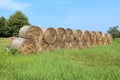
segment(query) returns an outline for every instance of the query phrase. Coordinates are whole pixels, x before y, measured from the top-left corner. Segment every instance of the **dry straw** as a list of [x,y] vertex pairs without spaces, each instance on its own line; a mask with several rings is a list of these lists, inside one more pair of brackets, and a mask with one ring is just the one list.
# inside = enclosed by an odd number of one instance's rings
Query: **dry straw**
[[45,28],[47,29],[44,28],[42,29],[44,33],[43,38],[44,36],[44,41],[48,44],[54,44],[56,42],[57,34],[56,30],[53,28]]
[[18,37],[19,38],[15,38],[14,41],[13,39],[10,45],[10,48],[13,49],[17,49],[20,53],[24,54],[28,54],[33,53],[36,51],[34,42],[30,40],[26,39],[25,39]]
[[80,44],[81,43],[82,35],[82,31],[80,30],[76,30],[72,31],[74,32],[74,42],[72,43],[72,47],[75,48],[79,49],[80,47],[79,43]]
[[97,45],[97,36],[95,31],[92,31],[90,32],[91,36],[91,41],[92,47],[98,46]]
[[57,42],[61,42],[61,43],[65,41],[66,37],[65,29],[63,28],[58,28],[56,29],[57,33]]
[[108,35],[109,34],[105,33],[103,35],[103,45],[107,45],[108,43]]
[[23,26],[19,31],[19,37],[27,39],[31,39],[35,41],[42,40],[43,38],[43,32],[40,27],[34,26]]
[[36,26],[24,26],[20,29],[19,33],[19,37],[32,40],[35,42],[36,47],[37,51],[41,51],[41,49],[39,48],[41,45],[43,41],[42,42],[43,38],[43,32],[41,28]]
[[53,28],[41,28],[43,32],[43,39],[41,44],[39,44],[40,46],[39,47],[39,51],[48,51],[55,50],[56,49],[56,45],[54,44],[56,44],[57,34],[56,30]]
[[98,46],[102,46],[103,44],[103,36],[101,31],[98,31],[97,33],[96,31],[98,43]]
[[59,49],[64,48],[65,44],[66,37],[66,33],[64,28],[58,28],[56,29],[57,33],[56,45],[57,49]]
[[83,32],[85,33],[83,35],[86,42],[86,46],[89,47],[93,46],[92,45],[91,40],[91,36],[89,31],[87,30]]
[[57,49],[57,47],[56,43],[52,44],[51,44],[47,46],[46,51],[53,51]]
[[69,28],[68,27],[65,31],[66,35],[65,46],[65,48],[72,48],[72,44],[74,41],[74,35],[73,31]]
[[80,30],[75,30],[74,33],[75,40],[78,42],[80,42],[80,41],[82,38],[82,31]]
[[108,37],[107,41],[108,39],[108,44],[110,44],[111,45],[113,40],[113,36],[110,34],[109,33],[107,39]]
[[79,44],[79,48],[82,49],[86,48],[87,46],[86,39],[85,41],[84,36],[83,34]]
[[72,30],[68,28],[65,30],[66,34],[66,42],[70,43],[71,42],[74,40],[74,35]]
[[48,51],[52,51],[57,49],[66,48],[75,48],[79,49],[89,47],[101,46],[103,45],[112,44],[113,39],[112,36],[113,35],[107,34],[103,34],[103,33],[99,31],[99,32],[92,31],[90,32],[87,30],[83,32],[80,30],[76,30],[72,31],[71,29],[67,28],[68,29],[60,28],[55,29],[53,28],[42,28],[35,26],[24,26],[20,29],[19,33],[19,37],[14,39],[11,43],[10,46],[12,49],[16,49],[20,52],[24,54],[34,53],[35,52]]

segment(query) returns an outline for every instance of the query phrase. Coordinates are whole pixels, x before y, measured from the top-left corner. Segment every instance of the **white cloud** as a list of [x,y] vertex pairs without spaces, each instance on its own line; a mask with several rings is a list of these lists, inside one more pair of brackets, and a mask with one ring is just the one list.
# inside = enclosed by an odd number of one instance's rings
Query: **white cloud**
[[30,6],[30,4],[26,3],[24,3],[12,0],[0,0],[0,8],[4,9],[15,10],[21,10],[26,8]]

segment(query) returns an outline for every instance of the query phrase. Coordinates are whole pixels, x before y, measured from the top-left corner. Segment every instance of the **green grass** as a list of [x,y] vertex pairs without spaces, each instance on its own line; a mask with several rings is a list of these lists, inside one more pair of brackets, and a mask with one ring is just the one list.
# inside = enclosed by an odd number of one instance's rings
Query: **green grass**
[[14,54],[14,55],[6,51],[6,46],[9,45],[9,41],[6,41],[2,39],[0,39],[0,80],[120,80],[120,40],[118,39],[114,41],[112,45],[106,46],[102,46],[94,48],[90,48],[81,50],[73,49],[65,49],[49,52],[43,52],[36,54],[26,55]]

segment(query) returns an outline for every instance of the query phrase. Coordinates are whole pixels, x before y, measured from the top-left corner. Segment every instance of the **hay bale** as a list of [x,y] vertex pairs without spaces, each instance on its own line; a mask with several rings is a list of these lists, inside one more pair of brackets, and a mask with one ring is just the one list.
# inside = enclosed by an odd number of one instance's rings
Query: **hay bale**
[[102,46],[103,44],[102,32],[100,31],[98,31],[97,33],[96,31],[98,43],[98,46]]
[[108,43],[108,35],[109,34],[105,33],[103,35],[103,45],[107,45]]
[[43,51],[52,51],[57,49],[56,43],[52,44],[48,44],[45,42],[44,41],[40,48],[42,52]]
[[80,48],[79,44],[81,40],[82,36],[82,31],[80,30],[75,30],[73,31],[74,37],[74,41],[72,43],[72,48],[76,48],[79,49]]
[[46,51],[53,51],[57,49],[57,47],[56,43],[52,44],[49,44],[47,48],[46,47]]
[[91,36],[89,31],[88,30],[84,31],[84,34],[83,35],[87,45],[87,47],[91,47],[92,45],[91,40]]
[[97,39],[96,32],[94,31],[92,31],[90,32],[91,38],[92,47],[98,46],[97,45]]
[[61,42],[63,43],[59,42],[54,43],[56,44],[56,49],[60,49],[65,48],[65,42]]
[[77,42],[79,42],[82,38],[82,31],[80,30],[75,30],[74,33],[74,37]]
[[74,40],[71,44],[71,48],[74,48],[79,49],[79,44],[78,46],[79,42],[78,44],[77,40]]
[[50,51],[55,49],[56,47],[53,46],[56,44],[57,33],[55,29],[53,28],[41,28],[43,32],[43,39],[40,43],[39,45],[38,43],[39,47],[39,51]]
[[72,46],[72,42],[74,42],[74,35],[72,30],[68,28],[65,30],[66,35],[65,44],[65,48],[71,48]]
[[15,38],[14,41],[13,39],[10,45],[10,48],[13,49],[17,49],[20,53],[25,54],[27,54],[34,53],[36,50],[34,42],[30,40],[18,37],[19,38]]
[[80,49],[83,49],[87,47],[86,39],[84,39],[84,35],[82,35],[82,37],[79,43],[80,44],[78,44]]
[[113,40],[113,36],[110,34],[109,33],[107,39],[108,37],[107,41],[108,39],[108,44],[111,45]]
[[66,40],[65,38],[66,42],[70,43],[70,42],[74,41],[74,35],[72,30],[68,28],[65,30],[66,36]]
[[29,26],[23,26],[19,31],[19,37],[27,39],[31,39],[35,41],[38,41],[43,39],[43,32],[41,28],[40,27],[28,25]]
[[44,40],[47,44],[54,44],[56,41],[57,37],[57,33],[55,29],[53,28],[42,28],[43,32],[43,36]]
[[41,51],[40,47],[43,41],[42,42],[43,38],[43,32],[41,28],[40,27],[28,25],[29,26],[24,26],[20,29],[19,33],[19,37],[27,39],[30,39],[34,41],[36,46],[36,49],[38,52]]
[[56,41],[61,43],[65,41],[66,37],[65,29],[63,28],[58,28],[56,29],[57,33],[57,37]]
[[66,37],[65,29],[63,28],[58,28],[56,29],[57,33],[57,37],[55,45],[56,43],[56,49],[59,49],[64,48],[65,43],[64,45]]

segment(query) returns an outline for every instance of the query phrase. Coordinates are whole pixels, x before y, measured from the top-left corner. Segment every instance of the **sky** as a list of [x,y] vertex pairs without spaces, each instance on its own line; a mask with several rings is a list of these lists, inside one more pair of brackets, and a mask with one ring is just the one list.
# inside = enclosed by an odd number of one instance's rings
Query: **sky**
[[70,28],[74,30],[79,29],[85,31],[83,30],[96,31],[101,31],[105,33],[107,32],[109,28],[115,26],[120,25],[120,0],[0,0],[0,17],[3,16],[7,19],[10,18],[8,17],[16,12],[14,11],[21,11],[28,17],[29,21],[32,25],[35,25],[41,27],[53,27],[55,28],[62,27],[66,29],[66,28]]

